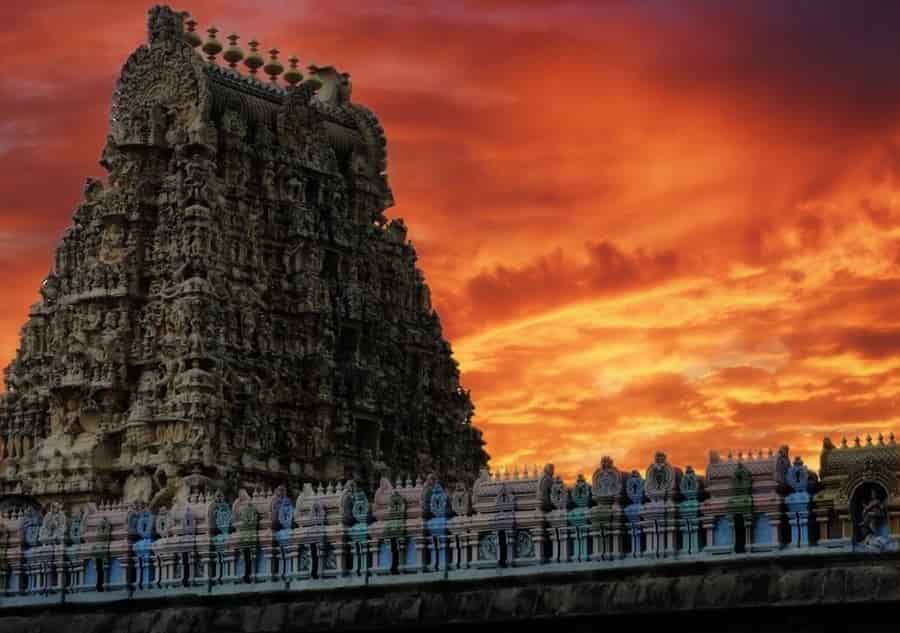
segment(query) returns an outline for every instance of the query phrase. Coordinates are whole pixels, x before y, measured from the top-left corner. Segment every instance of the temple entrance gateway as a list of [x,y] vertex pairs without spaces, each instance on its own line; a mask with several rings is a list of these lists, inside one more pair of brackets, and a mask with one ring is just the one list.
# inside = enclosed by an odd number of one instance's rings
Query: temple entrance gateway
[[385,216],[394,199],[386,175],[386,135],[375,114],[352,100],[351,76],[327,65],[301,70],[295,57],[283,63],[273,48],[266,62],[254,47],[246,54],[237,37],[225,48],[212,30],[204,41],[184,14],[159,5],[150,10],[147,45],[138,47],[125,63],[113,92],[108,134],[100,163],[108,173],[108,184],[89,178],[23,331],[17,355],[5,372],[6,392],[0,395],[0,494],[22,494],[80,509],[107,498],[159,507],[183,501],[199,487],[234,498],[242,488],[257,493],[285,485],[296,493],[304,482],[358,477],[374,489],[382,473],[435,472],[447,481],[473,483],[487,459],[480,432],[472,423],[473,407],[447,343],[403,221]]

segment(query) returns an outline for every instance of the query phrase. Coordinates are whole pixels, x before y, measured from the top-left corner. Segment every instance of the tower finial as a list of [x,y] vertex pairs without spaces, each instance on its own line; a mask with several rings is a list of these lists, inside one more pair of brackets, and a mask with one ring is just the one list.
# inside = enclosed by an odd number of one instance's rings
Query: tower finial
[[264,60],[262,56],[258,51],[259,43],[257,40],[253,39],[248,42],[250,49],[249,53],[243,62],[247,67],[252,75],[256,75],[258,69],[264,65]]
[[213,26],[206,30],[209,36],[203,44],[202,50],[207,54],[207,58],[210,63],[214,63],[216,55],[222,51],[222,45],[220,41],[216,39],[217,28]]
[[187,28],[183,35],[184,40],[192,47],[195,48],[199,47],[203,41],[199,34],[195,31],[198,24],[198,22],[185,11],[184,19],[185,17],[185,24]]
[[280,51],[275,48],[269,50],[270,58],[264,67],[264,71],[268,74],[272,83],[277,83],[277,79],[284,71],[284,67],[277,57]]
[[288,59],[290,66],[284,73],[283,78],[289,85],[294,86],[302,80],[303,76],[298,67],[299,60],[297,56],[295,55]]
[[240,46],[238,46],[237,42],[239,38],[238,34],[233,33],[227,37],[229,44],[228,48],[224,52],[223,57],[231,69],[237,70],[237,65],[244,57],[244,53]]

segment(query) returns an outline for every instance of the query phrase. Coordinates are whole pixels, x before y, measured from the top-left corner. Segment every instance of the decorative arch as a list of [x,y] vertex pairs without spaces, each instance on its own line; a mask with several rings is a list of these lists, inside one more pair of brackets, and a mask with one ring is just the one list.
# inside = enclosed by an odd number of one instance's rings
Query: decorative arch
[[862,543],[873,527],[876,536],[883,537],[889,537],[889,529],[886,514],[870,527],[866,526],[866,508],[871,504],[880,506],[882,511],[887,504],[888,492],[881,482],[864,480],[856,485],[851,493],[849,511],[853,526],[853,543]]
[[848,511],[852,511],[851,504],[858,487],[867,482],[879,484],[884,490],[886,494],[885,503],[892,503],[896,501],[898,494],[898,486],[897,475],[884,464],[868,457],[864,462],[850,471],[838,492],[836,502],[847,505]]
[[137,49],[129,58],[124,65],[113,96],[110,123],[110,134],[115,143],[122,145],[137,144],[144,145],[165,144],[166,130],[174,128],[189,136],[192,131],[197,132],[202,122],[209,120],[210,108],[209,89],[204,77],[203,62],[190,46],[184,41],[165,41],[165,45],[155,44]]

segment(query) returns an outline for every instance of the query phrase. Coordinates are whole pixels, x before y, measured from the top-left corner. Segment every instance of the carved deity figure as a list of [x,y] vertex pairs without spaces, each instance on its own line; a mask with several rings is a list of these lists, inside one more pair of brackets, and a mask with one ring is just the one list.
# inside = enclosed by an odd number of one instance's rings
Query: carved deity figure
[[277,199],[277,193],[275,184],[276,176],[274,165],[270,162],[266,162],[262,171],[262,189],[265,197],[271,200]]
[[66,410],[65,403],[55,401],[51,403],[49,414],[50,420],[51,434],[54,435],[61,434],[63,430],[65,423]]
[[871,488],[870,498],[863,504],[860,523],[861,541],[865,544],[871,543],[875,539],[879,537],[880,532],[880,528],[886,517],[886,513],[875,489]]
[[153,105],[148,111],[150,139],[151,144],[158,145],[162,145],[166,142],[167,124],[167,114],[160,105]]
[[205,347],[203,338],[202,327],[200,320],[197,316],[193,316],[190,321],[189,347],[192,354],[199,355],[205,354]]
[[81,433],[83,430],[80,423],[80,407],[78,402],[74,401],[70,401],[64,415],[62,433],[66,435],[75,436]]
[[135,470],[127,479],[124,486],[124,500],[128,503],[138,502],[147,503],[151,500],[153,492],[153,480],[152,476],[139,466]]
[[232,187],[242,190],[245,185],[248,178],[249,166],[248,162],[239,154],[235,153],[226,156],[226,184]]
[[251,350],[253,345],[256,341],[256,322],[253,313],[249,310],[244,313],[243,325],[244,329],[243,333],[244,337],[244,347]]
[[666,455],[662,452],[656,452],[654,460],[655,465],[654,470],[654,477],[657,487],[662,488],[667,484],[666,477],[667,479],[667,474],[664,468],[666,461]]
[[303,183],[302,181],[295,172],[290,172],[285,179],[284,186],[284,197],[288,202],[297,202],[303,199]]
[[100,249],[100,260],[108,264],[115,264],[122,260],[124,253],[125,237],[126,237],[124,229],[120,223],[112,223],[107,226],[102,235],[102,239]]
[[130,126],[128,128],[129,135],[128,139],[131,143],[138,144],[144,144],[149,141],[150,131],[149,113],[145,109],[141,109],[131,114]]
[[188,440],[192,447],[199,447],[206,441],[207,433],[206,425],[197,423],[199,424],[191,424],[188,434]]
[[200,155],[194,154],[185,165],[184,194],[186,201],[196,203],[209,205],[211,201],[210,188],[210,183],[212,176],[212,166],[211,161]]

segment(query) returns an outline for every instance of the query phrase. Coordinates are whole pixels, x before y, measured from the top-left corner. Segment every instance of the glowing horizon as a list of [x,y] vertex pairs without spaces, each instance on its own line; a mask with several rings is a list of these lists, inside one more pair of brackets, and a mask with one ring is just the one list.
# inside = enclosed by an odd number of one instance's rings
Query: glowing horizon
[[[205,28],[211,24],[300,56],[303,63],[332,64],[354,76],[354,99],[376,111],[388,135],[388,175],[398,204],[387,215],[404,218],[468,389],[495,468],[553,462],[565,477],[591,472],[608,453],[621,469],[644,469],[659,448],[676,465],[705,470],[708,451],[768,451],[784,443],[816,468],[823,438],[900,432],[900,128],[900,81],[891,80],[900,64],[900,6],[874,3],[849,14],[838,1],[762,1],[735,6],[704,0],[673,7],[669,2],[519,2],[355,4],[218,2],[198,0],[187,6]],[[87,176],[97,177],[114,81],[130,52],[144,41],[147,2],[86,0],[57,7],[48,1],[0,8],[2,49],[20,53],[0,81],[6,119],[0,126],[0,149],[8,168],[0,178],[0,265],[5,272],[0,301],[0,364],[6,365]]]

